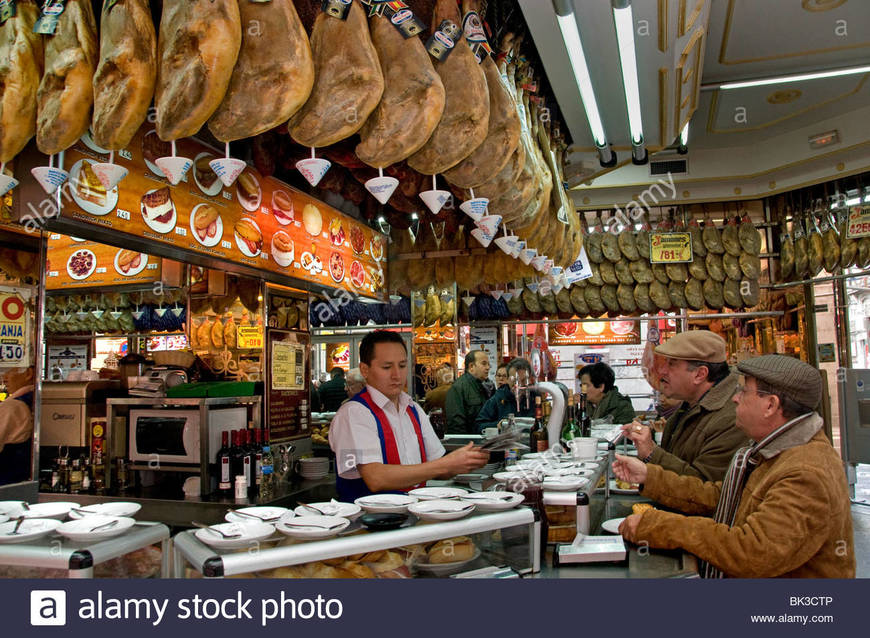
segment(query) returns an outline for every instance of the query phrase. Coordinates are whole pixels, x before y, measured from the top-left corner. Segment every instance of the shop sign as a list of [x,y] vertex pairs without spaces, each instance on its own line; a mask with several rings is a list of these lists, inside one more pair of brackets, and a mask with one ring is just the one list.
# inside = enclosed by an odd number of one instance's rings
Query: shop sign
[[334,342],[326,344],[326,371],[328,372],[337,367],[346,371],[350,369],[351,357],[351,347],[349,342]]
[[851,208],[849,214],[848,237],[855,238],[870,236],[870,207],[860,207],[856,206]]
[[27,366],[29,357],[27,322],[27,312],[26,303],[20,295],[14,292],[0,292],[0,366],[8,367]]
[[691,232],[672,232],[660,233],[650,233],[650,263],[687,263],[693,261],[692,242]]
[[832,363],[836,361],[835,347],[835,343],[820,343],[818,346],[818,359],[820,363]]
[[263,329],[261,325],[251,326],[240,325],[237,330],[237,344],[239,349],[262,349],[264,341],[263,333]]
[[276,390],[305,390],[305,348],[302,344],[283,341],[273,341],[271,352],[271,389]]
[[[247,165],[234,184],[226,188],[208,164],[221,153],[191,137],[177,140],[177,156],[193,159],[193,166],[178,185],[170,185],[154,161],[172,151],[158,138],[152,124],[146,123],[136,134],[128,147],[115,153],[114,162],[130,172],[114,189],[104,189],[92,166],[108,161],[109,155],[86,135],[64,153],[64,169],[70,172],[69,181],[60,189],[61,215],[65,222],[96,227],[117,234],[117,246],[124,246],[126,237],[150,240],[162,246],[350,292],[356,295],[379,298],[384,294],[387,237],[322,202],[274,178],[262,175],[253,167]],[[97,275],[127,276],[116,267],[116,250],[104,258],[95,253],[97,266],[88,274],[90,260],[85,252],[76,261],[75,274],[92,286]],[[51,270],[63,277],[70,255],[52,260]]]
[[638,322],[630,321],[598,321],[596,322],[570,322],[550,324],[549,329],[549,342],[550,346],[567,345],[602,345],[625,344],[640,344],[640,330]]

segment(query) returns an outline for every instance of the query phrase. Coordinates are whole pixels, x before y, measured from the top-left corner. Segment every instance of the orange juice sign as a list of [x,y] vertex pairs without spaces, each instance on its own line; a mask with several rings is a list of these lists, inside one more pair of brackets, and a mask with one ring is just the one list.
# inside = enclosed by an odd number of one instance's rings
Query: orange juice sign
[[69,197],[64,197],[62,213],[65,218],[118,230],[120,244],[125,233],[247,266],[350,291],[363,296],[378,297],[384,291],[386,246],[385,236],[273,178],[261,176],[255,169],[247,166],[233,185],[226,189],[208,164],[219,155],[210,147],[190,138],[177,141],[177,155],[190,158],[194,163],[182,182],[175,186],[169,184],[153,160],[171,154],[170,146],[158,138],[148,123],[136,135],[128,148],[116,153],[114,161],[130,171],[127,177],[109,191],[102,187],[91,166],[109,158],[87,135],[66,152],[66,168],[70,174]]
[[18,294],[3,292],[0,296],[0,366],[15,366],[26,365],[27,347],[27,315],[25,302]]

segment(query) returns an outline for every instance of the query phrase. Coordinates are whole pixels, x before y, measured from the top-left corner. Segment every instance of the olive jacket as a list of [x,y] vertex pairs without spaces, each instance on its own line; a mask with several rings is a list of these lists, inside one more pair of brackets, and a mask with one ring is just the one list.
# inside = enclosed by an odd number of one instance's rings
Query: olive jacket
[[684,402],[668,420],[663,431],[661,446],[655,446],[651,454],[650,462],[678,474],[693,476],[712,481],[723,480],[733,454],[741,447],[748,443],[746,436],[735,427],[736,417],[735,413],[736,407],[732,400],[737,387],[737,375],[733,373],[712,387],[693,407]]
[[727,577],[750,578],[781,577],[819,578],[854,578],[856,569],[849,494],[842,462],[823,432],[818,430],[808,442],[783,451],[772,458],[762,459],[749,477],[742,491],[733,527],[712,520],[722,488],[722,482],[705,482],[696,477],[682,476],[650,464],[642,494],[668,507],[684,512],[690,516],[657,510],[644,511],[635,532],[628,540],[648,543],[651,547],[669,549],[682,548],[721,570]]
[[603,396],[601,402],[596,405],[594,410],[591,415],[591,418],[596,419],[604,418],[611,414],[614,424],[622,424],[631,423],[635,418],[635,412],[630,398],[619,393],[618,387],[614,387]]
[[471,374],[465,373],[452,384],[447,392],[444,407],[446,422],[446,434],[478,434],[479,430],[476,424],[476,419],[483,406],[489,397],[486,389],[482,382]]

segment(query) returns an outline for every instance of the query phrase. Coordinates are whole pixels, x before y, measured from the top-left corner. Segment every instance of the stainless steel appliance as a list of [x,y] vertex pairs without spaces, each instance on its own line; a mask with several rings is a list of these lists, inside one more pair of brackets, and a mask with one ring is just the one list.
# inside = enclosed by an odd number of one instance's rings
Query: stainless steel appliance
[[[164,409],[145,408],[130,410],[128,424],[129,458],[131,462],[154,462],[199,465],[201,458],[201,412],[196,409]],[[229,408],[211,410],[207,411],[207,459],[212,459],[220,446],[221,432],[247,428],[247,410],[243,407]]]
[[129,391],[130,396],[151,397],[161,397],[166,396],[166,389],[188,382],[187,372],[179,368],[168,366],[154,366],[148,370],[144,376],[136,377],[137,381],[132,386]]
[[104,417],[106,413],[106,401],[108,397],[118,395],[120,391],[119,380],[100,380],[76,382],[42,382],[41,413],[39,428],[39,446],[72,446],[83,447],[89,445],[89,426],[91,418]]

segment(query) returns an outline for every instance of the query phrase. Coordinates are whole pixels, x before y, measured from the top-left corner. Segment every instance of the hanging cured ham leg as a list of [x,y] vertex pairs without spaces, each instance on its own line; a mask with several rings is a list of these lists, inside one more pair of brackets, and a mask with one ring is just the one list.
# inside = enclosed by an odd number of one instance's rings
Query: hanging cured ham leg
[[361,141],[355,151],[360,160],[376,168],[382,168],[402,161],[420,149],[429,139],[441,119],[445,103],[445,93],[442,81],[432,66],[429,55],[418,37],[405,38],[386,17],[374,16],[370,20],[371,37],[379,57],[385,85],[381,100],[360,131]]
[[[446,95],[446,102],[442,118],[428,142],[416,153],[408,158],[408,165],[419,172],[429,175],[441,173],[454,166],[467,157],[485,140],[488,130],[490,105],[486,78],[471,50],[460,35],[448,57],[442,62],[436,61],[434,65],[444,84]],[[461,25],[461,18],[455,0],[437,0],[430,27],[434,30],[446,19],[456,25]]]
[[32,33],[38,10],[36,3],[31,0],[23,0],[16,3],[16,15],[6,20],[0,28],[0,58],[6,62],[0,66],[0,162],[5,163],[14,158],[34,135],[36,131],[37,109],[37,91],[43,71],[44,57],[42,36]]
[[354,134],[361,128],[380,101],[384,90],[384,80],[377,54],[371,40],[364,10],[358,2],[353,2],[345,21],[322,13],[318,14],[310,38],[315,67],[315,84],[309,99],[288,124],[289,131],[294,140],[306,147],[322,147],[336,143]]

